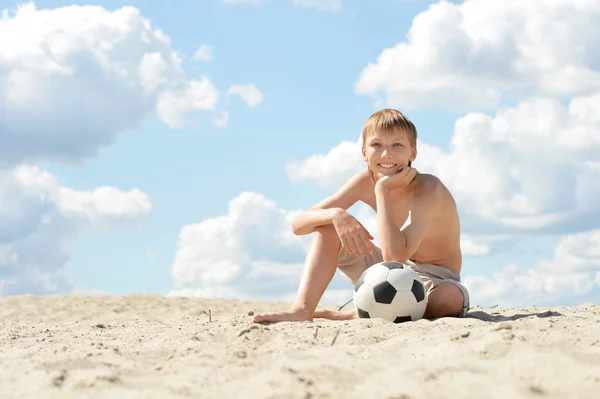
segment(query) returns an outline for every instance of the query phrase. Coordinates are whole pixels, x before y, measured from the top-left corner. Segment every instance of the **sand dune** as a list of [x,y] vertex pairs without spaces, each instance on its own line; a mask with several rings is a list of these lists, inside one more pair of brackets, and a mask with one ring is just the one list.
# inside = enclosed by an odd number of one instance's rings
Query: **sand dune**
[[396,325],[379,320],[329,321],[252,325],[248,313],[286,308],[285,304],[210,299],[166,298],[155,296],[24,296],[0,298],[0,398],[166,398],[171,397],[238,398],[582,398],[597,399],[600,395],[600,305],[586,305],[577,307],[529,308],[503,310],[474,308],[465,319],[441,319]]

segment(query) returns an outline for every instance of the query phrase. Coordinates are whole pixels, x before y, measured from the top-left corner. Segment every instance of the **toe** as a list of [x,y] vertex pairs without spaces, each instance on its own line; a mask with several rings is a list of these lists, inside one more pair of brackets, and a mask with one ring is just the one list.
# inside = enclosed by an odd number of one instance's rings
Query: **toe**
[[255,323],[262,323],[268,321],[268,314],[256,314],[253,318],[252,322],[253,321]]

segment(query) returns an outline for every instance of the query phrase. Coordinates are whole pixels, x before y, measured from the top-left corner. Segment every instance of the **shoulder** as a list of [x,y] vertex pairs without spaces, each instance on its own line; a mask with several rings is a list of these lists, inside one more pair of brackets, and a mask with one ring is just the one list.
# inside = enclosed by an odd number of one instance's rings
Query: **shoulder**
[[429,197],[433,195],[434,196],[441,193],[445,187],[441,181],[437,176],[429,174],[421,174],[421,173],[417,175],[418,183],[416,191],[417,196],[425,196]]
[[365,167],[356,173],[356,174],[351,178],[356,180],[359,182],[363,182],[372,181],[372,179],[368,168]]
[[418,174],[416,178],[417,182],[416,186],[411,196],[412,198],[413,205],[419,204],[421,206],[432,209],[437,207],[443,199],[443,194],[445,187],[438,177],[430,174]]
[[354,174],[346,183],[345,186],[349,189],[353,190],[362,191],[370,186],[375,185],[372,179],[368,169],[365,168]]
[[373,184],[369,173],[367,169],[357,172],[352,176],[334,193],[323,201],[315,206],[324,208],[333,207],[341,207],[346,209],[353,205],[355,202],[364,200],[365,194],[368,190],[370,181]]

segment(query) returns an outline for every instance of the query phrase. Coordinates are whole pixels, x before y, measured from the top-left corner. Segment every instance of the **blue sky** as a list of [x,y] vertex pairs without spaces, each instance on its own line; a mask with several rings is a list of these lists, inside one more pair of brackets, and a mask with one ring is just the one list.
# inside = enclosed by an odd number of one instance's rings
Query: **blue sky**
[[[6,107],[7,124],[0,131],[0,148],[3,197],[6,233],[0,235],[0,280],[4,280],[3,294],[84,292],[213,295],[289,300],[297,287],[297,277],[310,237],[292,237],[287,213],[307,208],[329,194],[362,165],[355,145],[366,117],[384,105],[400,109],[414,121],[420,133],[418,170],[438,174],[456,196],[462,215],[465,257],[463,275],[476,303],[512,306],[534,304],[575,304],[600,299],[600,255],[595,246],[600,240],[595,219],[600,210],[593,200],[598,191],[599,121],[590,110],[600,103],[600,54],[591,47],[600,13],[593,3],[571,13],[556,12],[570,3],[557,0],[533,10],[511,9],[512,0],[491,10],[492,1],[466,2],[307,0],[263,0],[258,4],[230,4],[222,0],[179,1],[176,6],[158,2],[75,2],[81,8],[64,9],[73,2],[47,1],[29,2],[28,11],[15,12],[19,3],[0,0],[0,9],[8,10],[0,29],[0,107]],[[349,285],[337,275],[323,302],[339,303],[351,297]],[[156,85],[146,91],[139,70],[145,54],[160,54],[161,68],[148,56],[147,81]],[[233,85],[254,89],[255,99],[227,93]],[[195,61],[194,54],[203,44],[211,47],[211,57]],[[548,39],[574,46],[572,54],[547,45]],[[559,38],[549,28],[561,21],[566,27]],[[187,95],[185,90],[203,79],[208,84]],[[372,214],[358,207],[352,209],[372,224]],[[227,113],[227,126],[217,126],[213,119]],[[159,28],[161,33],[145,42],[139,32],[150,35]],[[538,26],[527,25],[533,11],[539,18]],[[174,52],[181,59],[180,69],[169,58]],[[336,4],[333,10],[321,10],[317,4]],[[225,225],[214,227],[211,220],[221,217]],[[62,65],[70,73],[56,72],[53,65]],[[103,195],[96,189],[104,186],[114,188]],[[34,262],[23,255],[39,251]],[[11,198],[28,198],[17,206]],[[316,154],[322,155],[311,163],[306,161]],[[127,6],[138,12],[118,11]],[[117,50],[105,50],[108,42]]]

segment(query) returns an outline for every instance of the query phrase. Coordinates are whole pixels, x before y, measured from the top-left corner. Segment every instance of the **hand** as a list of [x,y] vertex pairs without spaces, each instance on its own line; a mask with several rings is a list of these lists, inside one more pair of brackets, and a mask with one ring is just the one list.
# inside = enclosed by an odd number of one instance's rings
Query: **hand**
[[376,187],[382,188],[389,191],[393,189],[400,189],[404,188],[409,185],[419,172],[416,169],[408,166],[401,166],[395,174],[381,177],[376,183]]
[[366,229],[356,218],[346,211],[342,210],[333,218],[332,223],[336,230],[342,246],[347,253],[355,255],[366,255],[367,250],[369,254],[373,254],[373,249],[370,240],[374,239],[370,233]]

